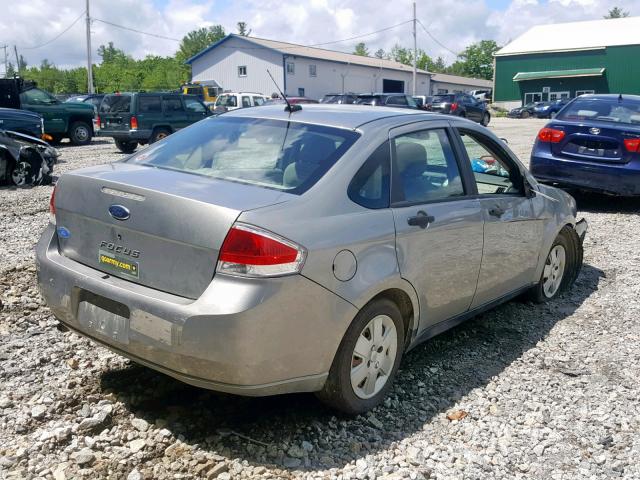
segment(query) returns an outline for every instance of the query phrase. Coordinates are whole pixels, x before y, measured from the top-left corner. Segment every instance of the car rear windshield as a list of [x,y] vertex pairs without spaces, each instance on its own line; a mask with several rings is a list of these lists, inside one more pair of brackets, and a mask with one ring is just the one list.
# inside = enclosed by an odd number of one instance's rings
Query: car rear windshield
[[452,102],[454,101],[455,95],[437,95],[433,97],[433,103],[437,103]]
[[231,107],[237,107],[237,99],[235,95],[223,95],[219,96],[216,102],[216,106]]
[[351,146],[360,137],[358,133],[348,130],[281,120],[270,120],[250,118],[238,118],[222,116],[199,122],[172,135],[164,141],[150,146],[127,160],[128,162],[212,177],[219,179],[260,186],[296,194],[301,194],[314,185]]
[[561,120],[574,121],[585,121],[592,120],[617,123],[630,124],[640,124],[640,101],[635,99],[629,99],[613,97],[614,98],[593,98],[577,99],[562,110],[556,118]]
[[106,95],[102,101],[100,105],[100,113],[126,113],[130,112],[131,104],[131,95],[125,95]]
[[374,101],[379,100],[380,97],[371,95],[365,96],[364,95],[358,97],[355,102],[357,104],[371,105]]

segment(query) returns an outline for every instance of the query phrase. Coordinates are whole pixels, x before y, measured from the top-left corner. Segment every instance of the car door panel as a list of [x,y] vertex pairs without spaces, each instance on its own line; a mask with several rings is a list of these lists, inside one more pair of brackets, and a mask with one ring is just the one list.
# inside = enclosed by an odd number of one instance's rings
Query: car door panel
[[[446,122],[436,122],[430,121],[393,129],[390,134],[392,145],[392,208],[396,232],[396,252],[401,276],[413,285],[417,293],[420,306],[420,331],[431,326],[467,311],[472,301],[481,264],[483,237],[483,219],[480,200],[464,195],[462,182],[453,170],[459,169],[459,163],[453,149],[448,143],[451,133]],[[427,167],[415,177],[405,178],[405,174],[420,166],[420,162],[412,162],[412,155],[424,155]],[[426,177],[427,183],[424,198],[412,197],[410,185],[415,181],[422,182]],[[433,175],[447,175],[446,181],[432,179]],[[393,192],[403,190],[400,197]]]

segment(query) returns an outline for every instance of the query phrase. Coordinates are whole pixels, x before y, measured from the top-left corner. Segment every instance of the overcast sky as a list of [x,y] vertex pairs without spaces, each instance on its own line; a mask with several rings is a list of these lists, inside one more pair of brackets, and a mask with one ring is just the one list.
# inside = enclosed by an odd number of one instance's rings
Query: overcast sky
[[[298,0],[291,2],[276,0],[91,0],[91,17],[133,28],[179,39],[190,30],[213,24],[222,24],[228,32],[236,32],[236,23],[242,20],[248,23],[254,36],[303,44],[314,44],[347,38],[381,29],[410,19],[412,0]],[[494,39],[502,46],[534,25],[601,18],[614,4],[636,15],[640,15],[640,0],[437,0],[417,0],[418,19],[446,49],[438,45],[418,25],[418,46],[434,57],[441,55],[450,63],[455,56],[447,50],[458,52],[470,43],[485,39]],[[83,13],[86,0],[0,0],[0,47],[7,43],[11,59],[14,63],[13,44],[31,65],[38,64],[45,58],[59,66],[77,66],[86,63],[85,26],[83,18],[56,40],[41,48],[33,48],[54,38]],[[94,21],[91,28],[95,63],[98,59],[95,53],[99,45],[112,41],[115,45],[137,58],[150,54],[171,55],[177,50],[178,42],[146,36]],[[358,41],[364,41],[372,54],[379,48],[387,50],[397,43],[408,46],[412,44],[411,28],[409,24],[356,40],[329,45],[324,47],[349,52]],[[0,49],[0,63],[4,61],[4,53]]]

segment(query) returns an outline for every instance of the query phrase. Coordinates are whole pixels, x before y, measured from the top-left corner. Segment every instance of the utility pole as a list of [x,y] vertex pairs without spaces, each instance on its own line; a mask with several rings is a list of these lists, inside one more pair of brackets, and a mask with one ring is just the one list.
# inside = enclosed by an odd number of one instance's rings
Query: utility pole
[[414,44],[413,55],[413,76],[412,89],[412,93],[415,97],[416,93],[417,69],[417,48],[416,25],[417,22],[416,17],[416,4],[417,3],[413,2],[413,40]]
[[91,24],[90,9],[89,0],[86,0],[86,31],[87,53],[87,60],[88,82],[88,93],[90,94],[94,93],[91,53],[92,50],[91,45]]
[[4,56],[5,74],[5,78],[8,78],[8,60],[7,51],[8,45],[4,45],[3,47],[4,51]]
[[16,60],[16,72],[19,76],[20,72],[20,67],[21,67],[17,49],[17,47],[14,43],[14,52]]

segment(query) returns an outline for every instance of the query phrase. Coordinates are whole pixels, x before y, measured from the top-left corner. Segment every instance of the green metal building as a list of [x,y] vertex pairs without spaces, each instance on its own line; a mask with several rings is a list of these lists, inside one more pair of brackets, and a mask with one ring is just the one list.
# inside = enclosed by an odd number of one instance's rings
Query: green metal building
[[547,25],[534,27],[494,54],[494,102],[505,108],[512,108],[531,101],[545,101],[563,98],[570,98],[589,93],[607,93],[640,94],[640,17],[623,18]]

